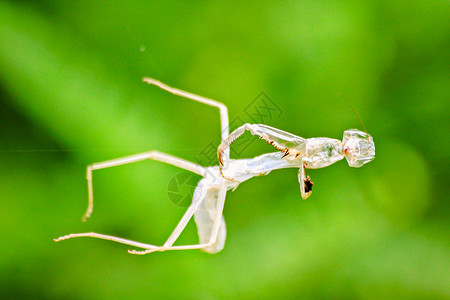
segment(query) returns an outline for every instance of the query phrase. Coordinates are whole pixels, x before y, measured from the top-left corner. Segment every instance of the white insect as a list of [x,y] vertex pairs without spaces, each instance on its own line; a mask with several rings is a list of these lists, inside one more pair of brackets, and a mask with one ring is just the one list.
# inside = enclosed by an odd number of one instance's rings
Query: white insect
[[[143,78],[144,82],[155,85],[173,94],[219,108],[221,124],[221,135],[222,141],[218,148],[219,166],[204,167],[168,154],[156,151],[151,151],[103,162],[93,164],[87,167],[88,194],[89,203],[83,221],[90,217],[93,210],[93,194],[92,171],[136,162],[148,159],[159,161],[176,166],[203,176],[194,191],[192,203],[166,242],[161,246],[157,246],[93,232],[71,234],[57,238],[56,242],[77,237],[90,237],[108,240],[143,249],[139,251],[135,250],[128,250],[129,253],[142,255],[157,251],[199,249],[209,253],[217,253],[224,248],[226,236],[226,229],[224,219],[222,215],[227,190],[236,189],[239,184],[255,176],[267,175],[273,170],[285,168],[299,168],[298,177],[300,185],[300,192],[303,199],[307,199],[311,195],[313,183],[305,173],[305,169],[315,169],[325,167],[345,158],[351,167],[359,167],[375,159],[375,146],[372,138],[368,133],[353,129],[345,131],[342,142],[336,139],[326,138],[312,138],[306,139],[267,125],[259,124],[244,124],[229,135],[228,128],[228,116],[227,107],[222,103],[170,87],[163,83],[150,78]],[[258,136],[282,152],[267,153],[250,159],[229,159],[229,146],[246,131]],[[199,237],[199,244],[174,246],[175,242],[193,215],[197,226]]]

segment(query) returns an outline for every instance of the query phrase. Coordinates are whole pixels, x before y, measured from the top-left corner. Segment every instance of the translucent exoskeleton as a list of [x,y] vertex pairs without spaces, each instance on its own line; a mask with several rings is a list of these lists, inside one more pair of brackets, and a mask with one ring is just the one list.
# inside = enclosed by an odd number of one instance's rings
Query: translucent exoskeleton
[[[326,167],[345,158],[351,167],[359,167],[375,159],[375,146],[372,138],[368,133],[355,129],[345,130],[342,141],[330,138],[312,138],[306,139],[270,126],[259,124],[244,124],[229,135],[227,107],[222,103],[193,94],[173,88],[159,81],[149,78],[143,78],[144,82],[157,86],[169,92],[219,109],[220,114],[222,143],[218,146],[218,166],[204,167],[168,154],[156,151],[151,151],[103,162],[93,164],[87,167],[88,194],[88,209],[83,217],[83,221],[90,217],[93,210],[93,189],[92,174],[95,170],[133,163],[149,159],[167,163],[198,174],[203,177],[199,182],[194,192],[192,202],[176,227],[165,243],[161,246],[142,243],[113,236],[92,232],[71,234],[57,238],[56,242],[77,237],[90,237],[114,241],[142,249],[143,250],[128,250],[132,254],[145,254],[157,251],[199,249],[209,253],[217,253],[224,248],[226,233],[225,221],[222,214],[227,190],[236,189],[239,184],[255,176],[267,175],[273,170],[285,168],[298,168],[298,176],[301,198],[306,199],[311,195],[313,183],[305,173],[305,169],[314,169]],[[257,135],[280,151],[265,154],[249,159],[230,159],[229,154],[229,146],[246,131],[253,135]],[[177,239],[193,216],[196,223],[199,237],[199,243],[191,245],[174,245]]]

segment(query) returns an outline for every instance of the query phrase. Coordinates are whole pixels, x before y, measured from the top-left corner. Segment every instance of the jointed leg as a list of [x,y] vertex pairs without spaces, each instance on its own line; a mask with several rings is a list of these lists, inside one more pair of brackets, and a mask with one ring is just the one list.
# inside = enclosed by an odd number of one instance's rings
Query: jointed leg
[[179,236],[184,229],[190,219],[195,212],[203,201],[207,191],[202,189],[201,193],[202,193],[199,199],[194,199],[193,202],[169,238],[166,242],[162,247],[153,248],[149,249],[144,247],[140,247],[148,250],[141,251],[131,250],[127,251],[132,254],[142,255],[158,251],[177,250],[200,249],[209,247],[216,243],[219,230],[220,223],[223,211],[226,194],[225,181],[223,181],[222,185],[219,191],[217,206],[217,213],[213,225],[209,242],[205,244],[175,246],[173,244]]
[[173,244],[182,232],[193,215],[199,207],[201,203],[204,199],[208,191],[208,189],[200,187],[196,196],[194,193],[194,198],[192,203],[169,238],[163,246],[159,246],[148,244],[138,242],[108,235],[95,233],[96,232],[70,234],[53,240],[57,242],[73,238],[82,237],[89,237],[102,239],[116,242],[144,249],[144,251],[129,250],[129,253],[141,255],[157,251],[176,250],[200,249],[209,247],[216,243],[219,230],[220,222],[223,211],[224,204],[226,193],[225,182],[224,180],[218,193],[217,211],[211,233],[211,237],[208,243],[204,244],[191,245],[173,246]]
[[300,137],[270,126],[262,124],[252,124],[246,123],[232,132],[218,147],[217,153],[220,165],[220,170],[223,177],[228,180],[232,180],[234,179],[225,177],[222,171],[222,167],[228,163],[227,158],[229,157],[222,155],[229,150],[230,145],[246,131],[248,131],[253,135],[257,135],[262,139],[266,141],[271,145],[281,151],[284,155],[282,158],[286,157],[287,160],[293,160],[306,151],[306,140]]
[[[163,246],[159,246],[142,243],[130,240],[102,234],[94,233],[96,232],[71,234],[54,239],[55,242],[66,240],[71,238],[82,237],[89,237],[102,239],[116,242],[144,249],[147,249],[144,251],[128,250],[129,253],[134,254],[145,254],[157,251],[174,250],[195,249],[199,249],[204,247],[208,245],[196,245],[178,246],[172,247],[173,244],[182,232],[192,216],[198,208],[204,198],[202,198],[197,201],[194,199],[192,203],[167,241]],[[207,191],[200,191],[204,194]]]
[[[87,176],[88,180],[89,200],[88,209],[83,220],[91,215],[93,207],[92,171],[93,170],[106,168],[141,161],[147,159],[152,159],[174,165],[204,176],[206,175],[205,168],[192,163],[167,154],[155,151],[151,151],[116,159],[94,164],[88,167]],[[180,249],[192,249],[205,247],[205,245],[179,246],[171,247],[183,230],[192,216],[198,208],[202,201],[207,190],[199,190],[200,194],[197,194],[198,199],[195,199],[170,237],[163,247],[138,242],[108,235],[96,233],[94,232],[70,234],[53,240],[57,242],[73,238],[82,237],[90,237],[108,240],[140,248],[147,249],[148,253],[151,252],[167,248]],[[132,250],[130,253],[134,253]]]
[[[155,85],[173,94],[187,98],[195,101],[215,107],[219,108],[220,113],[221,129],[221,135],[222,141],[226,139],[229,135],[229,124],[227,107],[223,103],[200,96],[187,92],[171,87],[157,80],[150,78],[146,77],[142,80],[147,83]],[[228,158],[229,152],[227,151],[223,154]]]
[[188,161],[161,152],[155,151],[146,152],[137,154],[108,161],[93,164],[87,167],[88,195],[88,207],[82,219],[84,223],[91,215],[93,210],[93,192],[92,171],[95,170],[117,166],[141,161],[148,159],[164,162],[193,172],[202,176],[206,176],[206,169],[203,167]]
[[[155,249],[149,249],[144,247],[140,247],[140,248],[148,249],[144,251],[130,250],[128,252],[132,254],[147,254],[156,251],[161,251],[170,250],[173,248],[173,244],[180,235],[185,228],[191,218],[200,205],[203,198],[198,200],[193,199],[193,203],[189,207],[188,209],[179,222],[177,226],[163,246],[154,248]],[[186,249],[196,249],[188,247],[192,246],[196,247],[200,245],[189,245],[187,246],[182,246]]]
[[57,242],[73,238],[82,237],[88,237],[102,239],[120,243],[134,247],[142,248],[147,250],[143,251],[129,250],[128,252],[132,254],[136,254],[141,255],[146,254],[157,251],[174,250],[200,249],[205,247],[210,246],[210,244],[188,245],[176,246],[172,246],[166,249],[162,247],[154,245],[142,243],[126,239],[116,237],[108,235],[100,234],[93,232],[83,233],[71,234],[54,239],[55,242]]
[[252,124],[246,123],[232,132],[219,146],[217,151],[220,164],[223,165],[224,161],[222,158],[224,151],[228,149],[233,142],[242,135],[245,131],[249,131],[253,135],[258,135],[262,139],[266,141],[273,146],[287,155],[294,157],[298,156],[300,153],[305,151],[306,141],[304,138],[295,135],[270,126],[262,124]]
[[116,242],[132,246],[147,249],[153,249],[158,248],[157,246],[138,242],[126,239],[116,237],[108,235],[100,234],[94,232],[91,232],[87,233],[83,233],[71,234],[54,239],[55,242],[57,242],[65,240],[72,238],[81,237],[89,237],[96,238],[113,241]]

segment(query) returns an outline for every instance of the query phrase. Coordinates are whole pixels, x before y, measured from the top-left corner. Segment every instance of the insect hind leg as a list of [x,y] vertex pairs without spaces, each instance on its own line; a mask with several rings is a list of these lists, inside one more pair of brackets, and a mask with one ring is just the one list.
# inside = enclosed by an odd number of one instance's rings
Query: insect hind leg
[[[224,246],[226,237],[226,232],[224,219],[222,215],[226,193],[226,189],[223,183],[218,191],[201,185],[203,181],[200,181],[194,194],[194,198],[192,203],[169,238],[163,246],[149,249],[143,251],[131,250],[127,251],[131,254],[143,255],[157,251],[179,250],[200,249],[211,254],[216,253],[222,250]],[[199,244],[174,246],[173,245],[193,215],[198,228],[199,240]]]

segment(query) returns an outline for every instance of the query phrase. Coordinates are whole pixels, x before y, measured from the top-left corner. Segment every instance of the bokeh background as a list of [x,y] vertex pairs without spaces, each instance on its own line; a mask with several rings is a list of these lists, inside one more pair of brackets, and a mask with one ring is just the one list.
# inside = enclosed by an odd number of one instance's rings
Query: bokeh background
[[[282,298],[441,299],[450,298],[448,196],[450,6],[447,0],[411,1],[195,1],[14,1],[0,0],[0,209],[1,213],[0,288],[1,299],[107,299],[186,298],[190,299],[261,298]],[[296,169],[279,170],[242,184],[236,191],[228,193],[225,211],[229,239],[223,252],[212,256],[197,250],[156,253],[144,257],[127,254],[127,246],[95,239],[76,239],[56,244],[51,239],[68,233],[94,231],[162,245],[185,210],[170,201],[166,190],[171,179],[182,171],[174,167],[150,161],[94,172],[96,205],[92,218],[86,223],[80,222],[88,201],[84,170],[88,164],[152,149],[156,149],[193,161],[220,132],[218,110],[171,95],[141,82],[143,76],[156,78],[173,86],[224,102],[229,108],[230,119],[240,117],[243,122],[252,122],[243,109],[264,91],[284,112],[272,118],[268,124],[304,137],[324,136],[341,139],[343,130],[362,126],[344,99],[351,101],[376,141],[377,159],[360,169],[349,168],[344,160],[328,168],[308,171],[315,184],[314,194],[306,201],[301,201]],[[239,154],[248,158],[274,149],[259,140]],[[193,221],[179,240],[178,245],[198,242]]]

